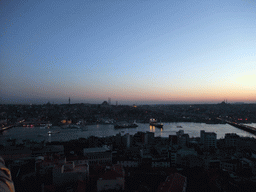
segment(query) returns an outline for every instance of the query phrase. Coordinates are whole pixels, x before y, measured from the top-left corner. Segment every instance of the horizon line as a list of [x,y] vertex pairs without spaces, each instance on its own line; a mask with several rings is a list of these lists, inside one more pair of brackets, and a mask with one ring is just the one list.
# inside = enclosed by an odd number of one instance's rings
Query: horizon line
[[[223,102],[224,101],[217,103],[165,103],[159,104],[161,103],[151,104],[117,104],[111,104],[108,106],[133,106],[154,105],[213,105],[222,104]],[[56,103],[52,102],[42,103],[41,104],[37,103],[0,103],[0,105],[48,105],[46,104],[55,105],[77,105],[81,104],[98,105],[102,105],[102,104],[104,101],[101,103],[91,103],[85,102],[87,103],[82,102],[70,103],[72,104],[66,103]],[[224,104],[256,104],[256,102],[252,103],[242,102],[230,102],[228,103],[224,102]]]

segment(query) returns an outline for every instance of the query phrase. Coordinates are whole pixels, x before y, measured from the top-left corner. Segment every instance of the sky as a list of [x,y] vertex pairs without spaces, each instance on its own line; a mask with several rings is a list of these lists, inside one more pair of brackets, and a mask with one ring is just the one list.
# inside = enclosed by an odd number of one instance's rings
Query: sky
[[57,104],[69,103],[67,98],[71,97],[71,103],[101,103],[110,97],[113,105],[117,100],[119,104],[168,104],[219,103],[225,99],[229,102],[237,102],[256,103],[256,0],[215,0],[211,1],[181,0],[88,0],[66,1],[23,0],[19,1],[1,0],[0,5],[0,93],[0,104],[43,104],[49,102]]

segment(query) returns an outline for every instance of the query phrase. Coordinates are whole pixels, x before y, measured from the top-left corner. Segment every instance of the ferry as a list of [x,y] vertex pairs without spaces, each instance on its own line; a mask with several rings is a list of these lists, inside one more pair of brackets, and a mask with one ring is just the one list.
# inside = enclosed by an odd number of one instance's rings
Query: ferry
[[150,120],[150,125],[153,126],[157,127],[158,128],[163,128],[163,124],[162,123],[158,123],[156,119],[152,118]]
[[71,129],[81,129],[81,126],[79,125],[73,124],[68,125],[66,128]]

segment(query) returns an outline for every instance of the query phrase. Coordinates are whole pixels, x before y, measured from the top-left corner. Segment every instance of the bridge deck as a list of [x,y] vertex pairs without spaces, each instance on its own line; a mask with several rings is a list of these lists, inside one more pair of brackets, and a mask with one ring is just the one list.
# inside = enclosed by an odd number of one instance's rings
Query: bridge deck
[[251,126],[246,125],[234,122],[226,121],[227,123],[233,126],[241,129],[248,132],[252,133],[256,135],[256,128]]

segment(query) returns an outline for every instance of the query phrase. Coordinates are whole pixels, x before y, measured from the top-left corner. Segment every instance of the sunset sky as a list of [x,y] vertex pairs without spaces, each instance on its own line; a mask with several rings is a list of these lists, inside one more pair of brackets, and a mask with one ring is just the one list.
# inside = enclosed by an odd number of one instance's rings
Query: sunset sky
[[256,0],[216,0],[210,1],[178,0],[100,0],[62,1],[26,0],[20,1],[1,0],[0,5],[0,85],[0,103],[42,104],[47,102],[62,103],[67,103],[70,96],[72,103],[101,103],[111,97],[112,103],[127,104],[219,103],[225,99],[229,102],[237,102],[256,103]]

